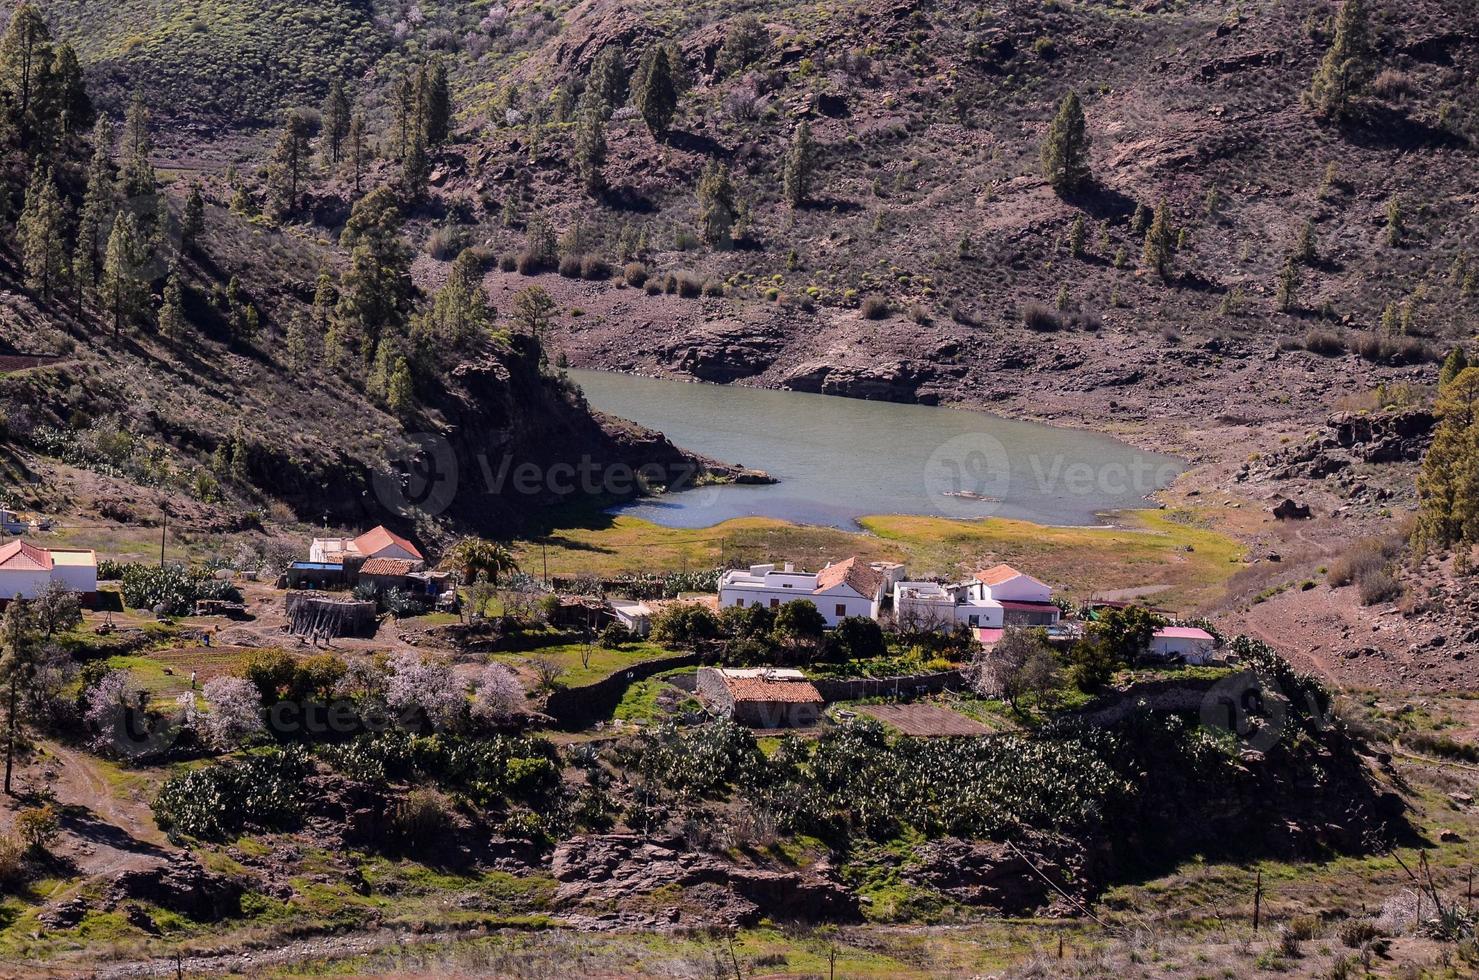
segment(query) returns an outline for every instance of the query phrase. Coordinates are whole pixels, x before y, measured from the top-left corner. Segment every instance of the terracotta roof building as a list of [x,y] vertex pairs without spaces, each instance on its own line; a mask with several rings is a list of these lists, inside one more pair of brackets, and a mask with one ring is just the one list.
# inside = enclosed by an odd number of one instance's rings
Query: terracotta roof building
[[699,670],[697,689],[700,698],[711,711],[747,726],[767,729],[813,725],[818,721],[825,702],[815,686],[798,671],[770,668],[746,669],[706,668]]
[[791,602],[805,600],[814,604],[829,627],[834,627],[845,617],[863,617],[877,619],[890,573],[854,557],[828,566],[815,574],[796,571],[790,563],[780,568],[773,564],[756,565],[745,569],[731,569],[722,574],[719,581],[719,607],[766,605],[774,609]]
[[85,601],[95,598],[97,593],[97,561],[94,551],[82,549],[44,549],[19,539],[0,546],[0,605],[18,596],[24,599],[33,599],[53,583],[58,583],[75,592],[80,593]]

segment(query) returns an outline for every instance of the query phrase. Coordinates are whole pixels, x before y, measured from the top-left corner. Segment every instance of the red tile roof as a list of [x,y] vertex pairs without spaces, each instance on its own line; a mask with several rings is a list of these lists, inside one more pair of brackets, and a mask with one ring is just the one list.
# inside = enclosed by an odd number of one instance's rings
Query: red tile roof
[[778,681],[755,677],[731,677],[725,676],[722,681],[736,702],[747,701],[773,702],[798,704],[823,703],[823,698],[813,684],[807,681]]
[[353,544],[356,550],[362,555],[371,556],[396,544],[419,559],[424,558],[417,548],[408,540],[395,534],[381,525],[354,539]]
[[364,563],[360,569],[360,575],[381,576],[407,576],[414,570],[415,566],[413,562],[404,559],[382,558],[372,558]]
[[1020,571],[1007,564],[999,564],[989,569],[979,571],[975,574],[976,579],[989,586],[997,586],[1022,575]]
[[17,540],[0,548],[0,569],[8,571],[50,571],[53,567],[53,561],[49,552],[28,544],[21,540]]
[[828,566],[818,573],[815,592],[820,593],[845,583],[860,595],[872,598],[878,594],[884,582],[884,576],[854,556],[845,561]]

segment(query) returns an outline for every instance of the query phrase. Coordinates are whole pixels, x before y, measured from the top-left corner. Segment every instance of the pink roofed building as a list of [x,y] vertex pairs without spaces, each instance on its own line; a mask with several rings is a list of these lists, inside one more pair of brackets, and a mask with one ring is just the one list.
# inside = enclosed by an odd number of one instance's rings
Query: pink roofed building
[[1215,650],[1216,640],[1210,633],[1200,628],[1168,626],[1159,629],[1153,634],[1149,647],[1150,656],[1171,660],[1179,659],[1189,664],[1206,664]]

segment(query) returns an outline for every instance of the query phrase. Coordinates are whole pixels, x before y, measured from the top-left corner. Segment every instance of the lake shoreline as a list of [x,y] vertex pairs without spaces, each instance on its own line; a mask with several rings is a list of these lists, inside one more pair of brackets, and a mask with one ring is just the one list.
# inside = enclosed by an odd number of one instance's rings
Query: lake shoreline
[[940,411],[940,407],[647,377],[629,373],[575,370],[569,372],[594,409],[653,429],[698,457],[725,460],[727,468],[759,470],[774,478],[779,488],[705,485],[624,503],[615,510],[673,527],[706,528],[736,517],[772,517],[793,523],[856,530],[859,518],[877,514],[920,515],[962,519],[1001,517],[1040,524],[1080,527],[1104,524],[1106,514],[1143,508],[1190,467],[1189,461],[1168,454],[1143,451],[1107,433],[1028,422],[978,410]]

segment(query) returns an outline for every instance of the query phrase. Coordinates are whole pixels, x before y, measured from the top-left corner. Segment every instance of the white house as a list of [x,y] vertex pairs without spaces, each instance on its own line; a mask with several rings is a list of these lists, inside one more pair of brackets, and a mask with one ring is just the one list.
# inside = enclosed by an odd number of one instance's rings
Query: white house
[[962,624],[974,629],[1001,629],[1007,626],[1050,626],[1060,619],[1060,610],[1051,601],[1051,589],[1044,583],[1008,565],[999,565],[978,573],[968,582],[944,585],[938,583],[900,581],[894,587],[894,609],[896,621],[907,629],[950,629]]
[[859,616],[877,619],[887,583],[887,572],[878,570],[855,557],[829,566],[817,573],[798,572],[789,563],[778,569],[774,564],[755,565],[747,569],[726,571],[719,579],[719,607],[764,605],[774,608],[803,598],[814,603],[829,627],[834,627],[844,618]]
[[1208,632],[1199,628],[1167,626],[1157,630],[1153,635],[1149,647],[1149,655],[1167,659],[1180,659],[1189,664],[1205,664],[1210,659],[1216,644],[1215,638]]
[[32,600],[51,583],[57,582],[82,595],[84,601],[95,599],[97,594],[97,561],[94,551],[69,549],[55,550],[44,549],[17,540],[0,547],[0,604],[18,597]]
[[394,559],[414,562],[419,569],[426,562],[420,551],[408,540],[395,534],[382,526],[377,527],[355,538],[334,537],[313,539],[308,559],[313,563],[341,564],[346,557],[368,559],[381,558]]
[[615,619],[635,635],[645,637],[650,632],[653,610],[645,602],[630,600],[613,600],[607,601]]

